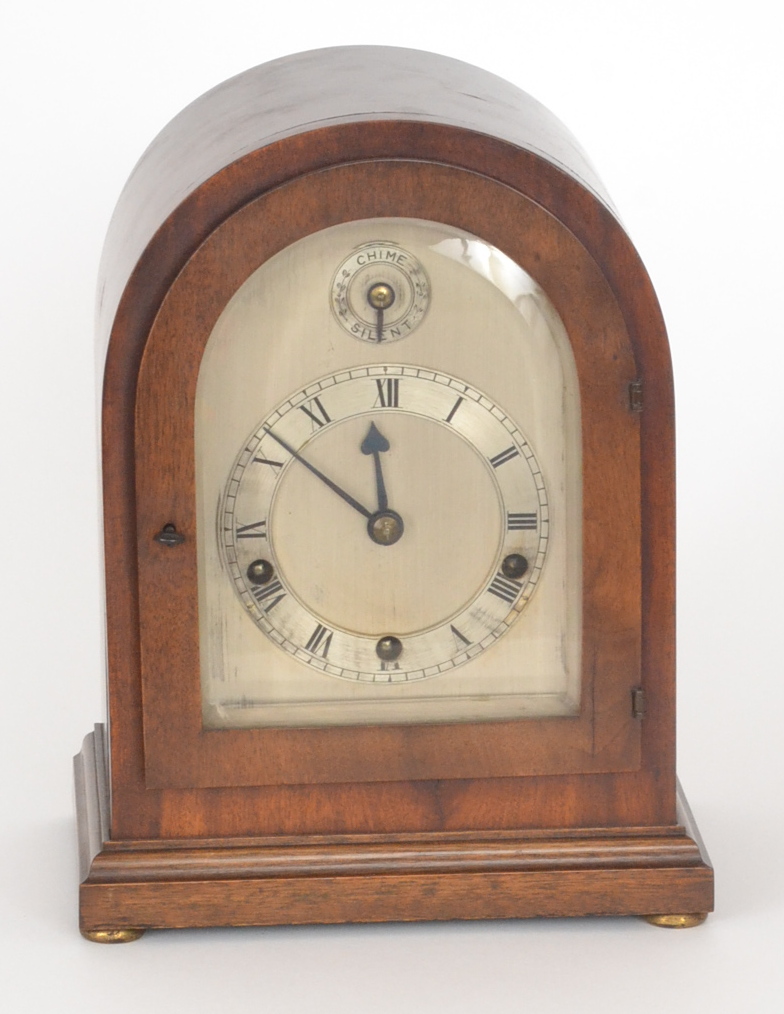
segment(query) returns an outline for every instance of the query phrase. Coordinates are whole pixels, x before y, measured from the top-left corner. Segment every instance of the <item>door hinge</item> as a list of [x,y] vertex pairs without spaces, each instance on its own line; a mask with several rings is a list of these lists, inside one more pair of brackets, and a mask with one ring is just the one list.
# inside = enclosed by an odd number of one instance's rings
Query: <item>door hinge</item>
[[631,412],[642,412],[643,408],[643,398],[642,381],[637,380],[629,383],[629,404]]
[[646,708],[646,703],[644,691],[641,687],[632,688],[632,716],[636,719],[644,719]]

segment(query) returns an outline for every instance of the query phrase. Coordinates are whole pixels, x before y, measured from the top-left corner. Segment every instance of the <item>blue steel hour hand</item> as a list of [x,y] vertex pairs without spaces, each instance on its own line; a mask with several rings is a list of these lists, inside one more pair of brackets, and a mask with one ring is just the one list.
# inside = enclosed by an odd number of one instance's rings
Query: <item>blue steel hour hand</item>
[[373,456],[374,462],[378,507],[379,512],[386,511],[388,507],[388,500],[382,470],[380,455],[390,449],[389,441],[383,436],[374,423],[371,423],[368,433],[361,445],[362,454]]
[[388,508],[388,499],[383,474],[380,455],[390,450],[390,443],[379,430],[375,424],[371,422],[369,430],[360,447],[362,454],[373,456],[378,506],[377,511],[368,519],[367,530],[370,537],[377,544],[387,546],[395,543],[403,536],[404,524],[400,514]]
[[372,541],[380,545],[393,545],[403,534],[403,520],[397,513],[387,508],[387,498],[378,454],[383,450],[389,450],[389,444],[372,423],[370,431],[361,446],[363,453],[374,455],[376,470],[376,484],[380,507],[376,512],[371,512],[351,495],[306,459],[283,438],[275,433],[269,427],[264,427],[266,433],[285,449],[289,454],[355,510],[367,519],[367,532]]

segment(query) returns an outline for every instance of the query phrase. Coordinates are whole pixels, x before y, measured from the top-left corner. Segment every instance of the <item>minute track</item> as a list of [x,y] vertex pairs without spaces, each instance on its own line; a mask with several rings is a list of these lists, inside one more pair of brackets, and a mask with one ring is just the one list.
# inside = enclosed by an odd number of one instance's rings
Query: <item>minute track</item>
[[[351,681],[389,685],[432,678],[459,667],[497,642],[521,614],[538,584],[548,545],[546,489],[533,450],[508,415],[481,391],[450,375],[413,367],[389,364],[349,370],[320,379],[273,411],[250,438],[227,483],[226,505],[242,512],[247,532],[226,532],[225,559],[238,558],[231,577],[250,617],[279,647],[310,668]],[[251,509],[267,513],[267,546],[276,571],[271,591],[248,588],[244,573],[258,527],[247,518]],[[354,526],[351,515],[367,520],[390,517],[389,524],[401,523],[391,539],[367,538],[363,525]],[[501,575],[501,562],[514,552],[536,562],[518,583]],[[375,653],[384,628],[402,647],[393,665]],[[425,611],[398,612],[411,594],[426,590],[427,574],[432,581]],[[247,465],[261,458],[267,463],[275,459],[270,440],[289,454],[279,467],[247,472]],[[453,546],[466,553],[466,539],[477,546],[463,558],[472,564],[467,572]],[[406,533],[401,539],[402,521],[390,504],[406,516]],[[310,417],[311,410],[323,421],[318,426]],[[373,460],[362,465],[362,454]]]

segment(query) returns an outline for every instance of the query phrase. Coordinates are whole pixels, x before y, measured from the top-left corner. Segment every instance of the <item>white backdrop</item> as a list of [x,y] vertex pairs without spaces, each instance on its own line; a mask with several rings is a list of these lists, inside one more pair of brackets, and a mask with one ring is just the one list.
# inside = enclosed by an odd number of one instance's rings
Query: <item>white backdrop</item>
[[[385,7],[359,3],[295,5],[243,0],[138,0],[128,5],[84,0],[6,2],[0,18],[3,139],[0,414],[0,614],[2,622],[3,781],[0,994],[10,1012],[95,1010],[106,1004],[144,1012],[327,1011],[580,1011],[781,1011],[782,996],[784,787],[782,756],[783,485],[782,438],[782,24],[774,0],[733,5],[707,0],[660,0],[642,5],[622,0],[489,0],[476,4],[397,0]],[[216,83],[248,67],[298,50],[361,42],[431,49],[485,67],[531,92],[561,118],[589,151],[651,273],[668,322],[676,374],[679,463],[679,772],[717,869],[717,912],[698,930],[665,932],[633,919],[149,933],[135,945],[109,948],[83,942],[76,928],[76,854],[70,758],[104,709],[92,324],[95,280],[103,236],[115,201],[134,163],[154,135],[179,109]]]

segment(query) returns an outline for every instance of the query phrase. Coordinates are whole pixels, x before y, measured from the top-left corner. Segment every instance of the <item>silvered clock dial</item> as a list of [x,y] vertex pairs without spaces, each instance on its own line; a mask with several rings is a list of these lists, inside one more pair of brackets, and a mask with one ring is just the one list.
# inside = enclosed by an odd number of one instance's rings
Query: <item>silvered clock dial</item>
[[[476,658],[510,628],[532,595],[542,572],[548,542],[549,516],[544,480],[531,446],[503,410],[482,393],[454,377],[414,366],[381,365],[357,368],[324,377],[288,399],[260,424],[239,453],[225,488],[218,527],[226,569],[249,616],[268,637],[300,661],[327,674],[353,680],[386,683],[434,678]],[[348,582],[335,550],[351,562]]]

